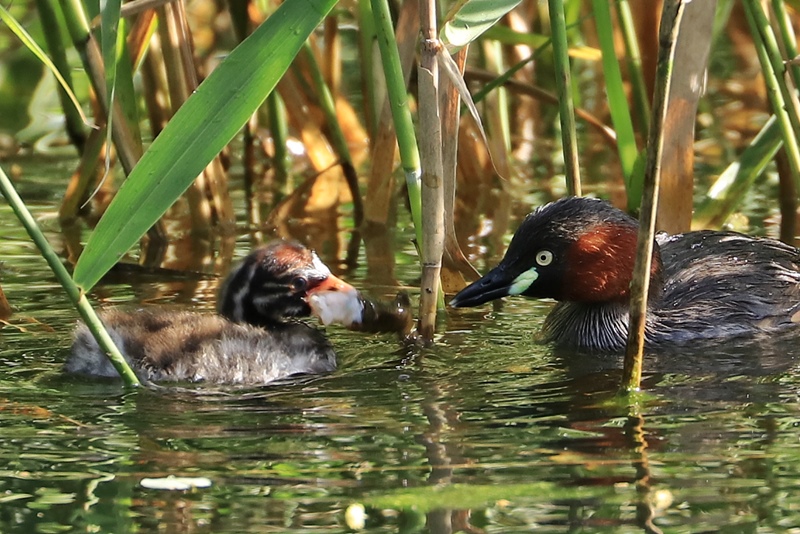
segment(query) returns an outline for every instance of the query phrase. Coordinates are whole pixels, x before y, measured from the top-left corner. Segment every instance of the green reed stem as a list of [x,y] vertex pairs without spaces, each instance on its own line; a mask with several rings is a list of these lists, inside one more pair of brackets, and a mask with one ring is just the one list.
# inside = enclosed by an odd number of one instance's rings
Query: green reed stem
[[270,131],[272,136],[274,153],[273,163],[278,181],[285,182],[288,175],[289,157],[287,144],[289,135],[288,121],[285,107],[278,91],[274,91],[267,97],[266,101]]
[[[74,87],[69,64],[67,60],[64,37],[60,27],[53,2],[48,0],[36,0],[38,14],[42,25],[42,31],[49,53],[49,57],[71,91]],[[86,141],[86,134],[83,119],[78,111],[72,103],[65,89],[59,85],[58,94],[65,120],[65,126],[69,137],[79,154],[83,152]]]
[[362,90],[364,101],[363,109],[369,138],[373,140],[378,130],[378,123],[380,115],[379,99],[376,94],[375,73],[373,59],[373,45],[375,38],[375,25],[370,0],[358,0],[357,6],[359,49],[362,60],[360,63]]
[[387,0],[371,0],[376,32],[387,85],[387,91],[396,132],[401,162],[405,175],[416,238],[420,246],[423,242],[422,227],[421,184],[421,169],[419,152],[402,70]]
[[[791,21],[786,11],[784,0],[772,0],[771,4],[775,15],[775,20],[781,35],[782,42],[786,53],[787,59],[791,59],[798,56],[798,52],[795,32],[791,25]],[[790,64],[788,68],[794,82],[796,89],[800,87],[800,65],[794,64]]]
[[64,18],[74,46],[79,53],[90,82],[107,117],[113,113],[115,119],[109,122],[112,135],[118,156],[126,174],[130,174],[142,154],[141,144],[132,131],[128,122],[119,105],[109,101],[106,89],[105,69],[99,46],[91,34],[88,19],[81,0],[60,0]]
[[633,18],[628,0],[618,0],[617,7],[618,18],[625,46],[628,61],[629,79],[631,84],[633,101],[639,117],[642,132],[648,132],[650,121],[650,104],[642,66],[642,61],[635,29]]
[[360,193],[351,154],[336,112],[336,106],[333,95],[325,80],[319,65],[308,41],[306,41],[300,51],[306,59],[314,88],[326,121],[326,126],[330,134],[330,139],[341,163],[353,200],[353,210],[354,226],[359,227],[363,220],[363,204]]
[[567,191],[571,195],[581,195],[581,187],[576,126],[572,96],[571,72],[569,60],[564,7],[564,0],[548,0],[553,46],[555,79],[559,102],[561,130],[564,156]]
[[614,29],[611,16],[611,8],[608,0],[593,0],[593,9],[600,46],[602,53],[602,61],[608,104],[612,120],[617,136],[617,147],[622,171],[628,195],[628,209],[635,209],[640,202],[642,186],[640,177],[638,183],[634,183],[635,173],[635,168],[638,152],[628,101],[614,45]]
[[4,171],[0,167],[0,189],[21,222],[64,289],[73,305],[77,310],[92,333],[127,386],[139,386],[140,382],[123,357],[95,313],[82,290],[75,284],[58,256],[48,242]]
[[800,190],[800,146],[798,145],[797,132],[800,132],[800,115],[796,106],[796,100],[791,93],[792,89],[782,79],[785,69],[776,38],[769,24],[769,20],[758,2],[753,0],[747,0],[742,2],[751,30],[767,88],[767,92],[771,105],[779,124],[784,142],[784,146],[796,187]]

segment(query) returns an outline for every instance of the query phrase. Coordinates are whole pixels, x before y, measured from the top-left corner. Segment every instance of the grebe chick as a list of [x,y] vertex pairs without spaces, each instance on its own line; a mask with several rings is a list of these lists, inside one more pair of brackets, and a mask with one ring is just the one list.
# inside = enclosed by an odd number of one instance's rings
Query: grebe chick
[[[629,286],[631,281],[636,249],[638,221],[601,200],[577,197],[569,197],[544,205],[528,215],[514,235],[506,253],[498,266],[457,294],[449,303],[454,307],[472,307],[507,295],[520,295],[537,298],[552,298],[559,301],[544,321],[541,340],[572,348],[609,352],[621,351],[625,346],[628,327]],[[654,250],[645,338],[648,346],[682,345],[693,341],[755,336],[798,327],[800,314],[800,250],[778,241],[722,231],[697,231],[676,235],[658,234]]]
[[[298,243],[278,241],[255,250],[230,272],[218,295],[218,315],[196,313],[143,310],[133,313],[112,309],[102,312],[100,316],[117,345],[141,381],[203,381],[216,383],[263,384],[297,374],[313,374],[331,372],[336,368],[336,355],[326,336],[320,330],[295,319],[319,314],[318,310],[328,308],[324,323],[336,322],[355,329],[374,318],[363,314],[366,300],[350,285],[334,276],[313,252]],[[104,377],[119,377],[85,325],[81,325],[76,331],[71,354],[65,366],[67,372]],[[396,307],[392,309],[382,308],[387,315],[409,313],[407,308]]]

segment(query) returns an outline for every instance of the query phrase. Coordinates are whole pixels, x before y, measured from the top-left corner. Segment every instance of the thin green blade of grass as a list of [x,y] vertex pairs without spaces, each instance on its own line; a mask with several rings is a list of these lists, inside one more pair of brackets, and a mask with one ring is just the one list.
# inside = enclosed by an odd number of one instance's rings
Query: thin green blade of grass
[[360,62],[363,98],[365,103],[363,107],[367,129],[370,135],[370,139],[374,139],[375,135],[378,130],[378,118],[380,114],[379,106],[380,98],[376,86],[373,82],[375,75],[375,63],[373,59],[373,44],[376,40],[374,18],[369,0],[357,0],[357,16],[359,47],[359,52],[364,60]]
[[649,99],[643,71],[643,63],[634,24],[634,20],[628,0],[620,0],[617,4],[617,11],[619,23],[625,45],[628,69],[632,92],[632,96],[639,118],[641,130],[646,133],[649,129],[650,110]]
[[[795,29],[791,26],[791,19],[787,13],[783,0],[772,0],[771,3],[774,15],[775,23],[779,30],[782,45],[785,49],[786,55],[788,59],[797,58],[798,54]],[[786,64],[796,87],[800,87],[800,63],[790,61]]]
[[[100,42],[103,60],[105,68],[106,94],[110,109],[114,100],[116,74],[118,42],[118,28],[120,20],[121,0],[100,0],[101,18],[101,38]],[[109,132],[113,115],[109,114],[108,120]],[[111,140],[109,134],[109,146]]]
[[307,38],[335,4],[335,0],[297,0],[283,3],[259,28],[228,55],[178,111],[162,133],[157,137],[123,185],[89,239],[85,249],[75,268],[74,279],[85,290],[92,287],[162,215],[189,186],[195,178],[231,139],[265,99],[285,72]]
[[[141,135],[138,122],[137,99],[134,91],[133,74],[133,68],[127,48],[125,36],[126,21],[121,16],[121,2],[117,0],[107,0],[101,4],[101,52],[105,69],[105,75],[106,95],[109,109],[113,109],[114,102],[118,102],[121,107],[134,141],[141,152]],[[108,120],[108,130],[107,146],[110,147],[112,142],[111,133],[114,114],[109,112]],[[105,156],[108,160],[109,153]]]
[[51,71],[68,96],[74,107],[80,116],[82,121],[88,126],[93,127],[84,114],[79,103],[70,86],[47,55],[28,33],[11,15],[1,4],[0,7],[0,18],[32,53],[44,64],[47,69]]
[[132,52],[128,46],[126,38],[128,28],[126,19],[122,18],[119,22],[116,52],[116,74],[114,82],[114,90],[115,98],[122,109],[123,115],[132,134],[132,141],[136,143],[139,153],[143,152],[141,131],[139,123],[139,111],[138,106],[139,100],[136,95],[134,82],[135,66],[132,61]]
[[638,184],[634,183],[636,162],[638,155],[638,150],[628,102],[614,44],[614,29],[611,16],[610,3],[603,0],[593,0],[593,8],[600,47],[602,51],[602,63],[608,104],[611,117],[617,136],[617,145],[620,162],[628,196],[628,209],[637,209],[641,199],[641,193],[642,187],[641,180],[643,176],[639,175]]

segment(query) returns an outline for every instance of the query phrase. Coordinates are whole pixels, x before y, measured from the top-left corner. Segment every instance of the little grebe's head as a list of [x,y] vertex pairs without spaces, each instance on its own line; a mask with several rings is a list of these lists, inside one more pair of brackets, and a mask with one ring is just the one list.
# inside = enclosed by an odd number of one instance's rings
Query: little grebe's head
[[241,264],[231,271],[221,289],[218,301],[219,313],[232,321],[262,326],[269,326],[291,317],[305,317],[311,314],[308,297],[325,292],[336,292],[340,291],[357,293],[353,287],[335,276],[314,252],[295,242],[276,241],[254,251],[243,260]]
[[[543,206],[529,214],[515,233],[501,263],[480,279],[459,292],[449,303],[455,307],[471,307],[509,295],[521,295],[537,298],[552,298],[557,300],[590,303],[627,302],[635,258],[638,227],[638,221],[601,200],[579,197],[568,197]],[[658,249],[655,244],[651,283],[658,283],[661,265]]]

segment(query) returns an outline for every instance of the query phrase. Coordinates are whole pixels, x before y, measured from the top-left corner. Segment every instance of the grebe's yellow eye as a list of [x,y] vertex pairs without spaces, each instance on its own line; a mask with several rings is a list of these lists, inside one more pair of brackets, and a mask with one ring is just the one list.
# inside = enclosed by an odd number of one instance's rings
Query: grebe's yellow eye
[[541,250],[536,254],[535,258],[536,264],[543,267],[552,263],[554,257],[552,252],[548,250]]

